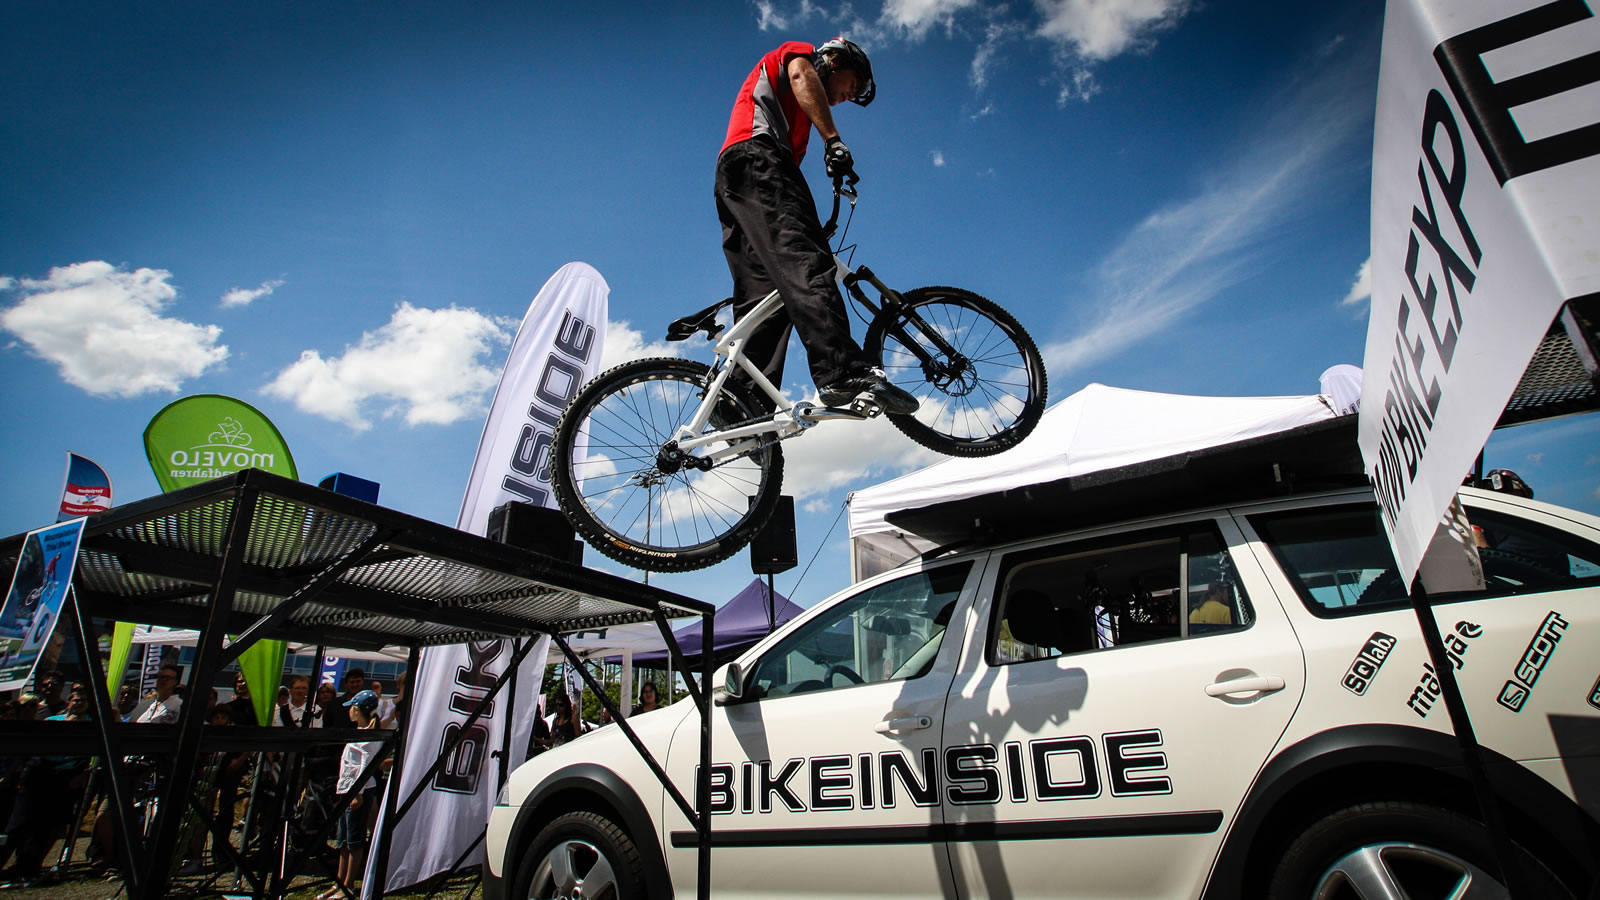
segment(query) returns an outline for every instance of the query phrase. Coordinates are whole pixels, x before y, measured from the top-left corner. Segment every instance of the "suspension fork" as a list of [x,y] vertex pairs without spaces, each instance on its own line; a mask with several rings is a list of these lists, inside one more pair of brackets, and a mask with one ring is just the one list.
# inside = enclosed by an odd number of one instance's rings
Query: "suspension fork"
[[[882,316],[891,311],[905,316],[941,355],[951,360],[960,359],[960,354],[937,330],[931,327],[913,310],[906,307],[902,295],[884,284],[867,266],[863,265],[840,279],[858,303],[873,311],[874,317]],[[921,342],[913,339],[901,327],[894,316],[885,319],[887,331],[899,339],[918,359],[924,370],[931,376],[937,368],[935,358],[924,350]],[[873,303],[860,286],[864,279],[878,291],[882,300],[882,306]]]

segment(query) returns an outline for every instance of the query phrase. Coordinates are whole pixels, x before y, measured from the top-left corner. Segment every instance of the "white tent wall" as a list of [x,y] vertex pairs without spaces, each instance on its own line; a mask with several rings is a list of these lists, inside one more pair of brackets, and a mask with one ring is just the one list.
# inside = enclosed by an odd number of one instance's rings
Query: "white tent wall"
[[1047,409],[1034,432],[1016,447],[993,457],[949,460],[852,493],[849,499],[852,574],[856,581],[884,571],[933,547],[931,542],[895,528],[886,519],[893,512],[1155,460],[1183,452],[1245,440],[1336,417],[1332,402],[1324,395],[1268,397],[1212,397],[1177,395],[1116,388],[1093,383]]

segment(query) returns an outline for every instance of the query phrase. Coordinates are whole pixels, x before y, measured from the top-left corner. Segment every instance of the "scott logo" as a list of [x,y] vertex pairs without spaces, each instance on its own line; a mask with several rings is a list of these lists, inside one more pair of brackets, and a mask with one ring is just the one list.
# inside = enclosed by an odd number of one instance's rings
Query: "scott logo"
[[1341,683],[1348,690],[1357,695],[1363,695],[1377,675],[1380,669],[1397,642],[1396,637],[1380,632],[1374,632],[1369,638],[1348,669]]
[[1550,660],[1569,623],[1557,612],[1550,611],[1516,665],[1512,679],[1506,681],[1499,696],[1499,704],[1515,712],[1520,712],[1537,681]]

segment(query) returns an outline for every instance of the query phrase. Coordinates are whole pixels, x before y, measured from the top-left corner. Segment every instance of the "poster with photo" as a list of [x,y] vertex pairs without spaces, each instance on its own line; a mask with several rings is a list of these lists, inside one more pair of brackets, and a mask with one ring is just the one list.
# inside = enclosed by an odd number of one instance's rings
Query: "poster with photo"
[[85,520],[80,518],[31,532],[26,536],[0,615],[0,691],[14,691],[25,687],[41,654],[46,648],[60,616],[71,581]]

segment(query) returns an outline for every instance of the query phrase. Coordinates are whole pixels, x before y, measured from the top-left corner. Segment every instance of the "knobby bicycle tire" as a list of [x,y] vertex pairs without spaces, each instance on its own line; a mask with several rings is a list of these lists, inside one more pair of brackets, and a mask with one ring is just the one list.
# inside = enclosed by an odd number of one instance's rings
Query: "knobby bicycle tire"
[[[707,470],[663,461],[660,451],[699,406],[711,377],[709,366],[692,360],[661,358],[624,363],[600,375],[576,393],[557,424],[551,460],[552,481],[560,507],[579,534],[600,553],[632,567],[656,572],[690,571],[730,558],[752,540],[776,508],[781,488],[783,463],[780,447],[774,442]],[[706,430],[763,416],[762,410],[747,385],[729,380]]]
[[[994,302],[972,292],[948,287],[923,287],[903,294],[903,306],[885,306],[868,328],[865,350],[881,365],[890,381],[918,397],[921,405],[915,414],[889,416],[890,421],[916,443],[943,454],[961,457],[989,456],[1015,446],[1035,428],[1046,405],[1047,377],[1041,356],[1032,338],[1009,313]],[[940,349],[927,332],[932,329],[955,354]],[[911,342],[923,349],[921,355],[911,349]]]

